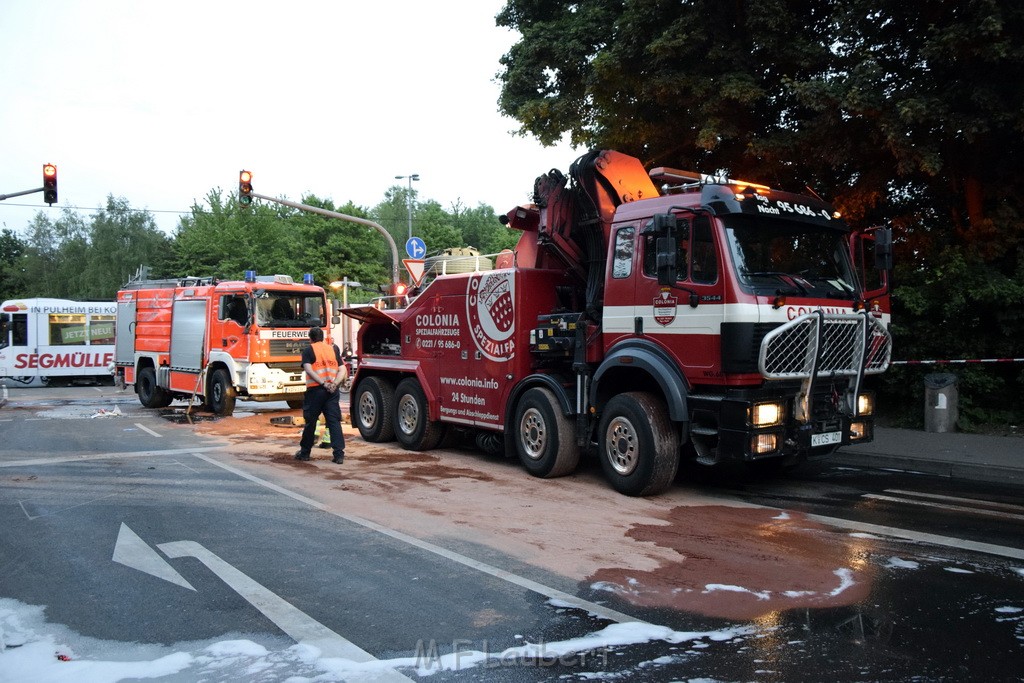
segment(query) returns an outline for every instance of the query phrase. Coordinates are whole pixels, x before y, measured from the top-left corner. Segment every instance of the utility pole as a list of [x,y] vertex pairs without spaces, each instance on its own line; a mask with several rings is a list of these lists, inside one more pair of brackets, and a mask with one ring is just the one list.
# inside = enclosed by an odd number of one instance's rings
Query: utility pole
[[412,182],[420,180],[419,175],[414,173],[407,176],[395,176],[395,179],[408,179],[407,209],[408,215],[408,238],[412,239],[412,191]]

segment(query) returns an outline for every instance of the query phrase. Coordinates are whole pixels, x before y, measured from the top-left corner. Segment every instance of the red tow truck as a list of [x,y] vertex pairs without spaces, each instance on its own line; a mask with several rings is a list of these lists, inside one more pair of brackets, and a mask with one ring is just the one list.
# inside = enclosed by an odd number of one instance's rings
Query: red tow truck
[[363,438],[374,443],[394,440],[412,451],[434,448],[453,430],[472,434],[481,448],[514,456],[536,477],[555,477],[573,472],[583,454],[595,454],[613,488],[627,495],[653,495],[669,487],[683,458],[707,465],[733,460],[770,470],[788,467],[841,446],[872,441],[875,403],[864,377],[884,372],[890,363],[888,273],[891,268],[891,233],[883,228],[867,234],[852,231],[833,208],[815,197],[789,193],[753,183],[663,168],[646,172],[639,160],[614,151],[593,151],[576,160],[567,177],[556,169],[536,179],[533,204],[512,209],[502,221],[522,233],[514,250],[498,255],[494,270],[439,275],[402,309],[350,308],[344,313],[361,321],[359,366],[351,399],[351,415]]

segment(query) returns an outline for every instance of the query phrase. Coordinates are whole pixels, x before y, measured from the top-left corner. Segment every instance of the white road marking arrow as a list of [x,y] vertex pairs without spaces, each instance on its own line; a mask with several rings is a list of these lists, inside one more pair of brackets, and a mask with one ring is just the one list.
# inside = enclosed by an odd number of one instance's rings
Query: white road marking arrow
[[[197,559],[236,592],[297,642],[314,646],[326,657],[341,657],[357,663],[375,662],[376,658],[284,600],[195,541],[178,541],[157,545],[170,558],[192,557]],[[126,525],[122,523],[115,548],[113,560],[170,582],[195,590],[188,582]],[[379,669],[361,672],[353,679],[386,683],[407,683],[411,680],[393,669]]]
[[122,523],[119,532],[112,557],[114,561],[194,591],[194,587],[126,525]]

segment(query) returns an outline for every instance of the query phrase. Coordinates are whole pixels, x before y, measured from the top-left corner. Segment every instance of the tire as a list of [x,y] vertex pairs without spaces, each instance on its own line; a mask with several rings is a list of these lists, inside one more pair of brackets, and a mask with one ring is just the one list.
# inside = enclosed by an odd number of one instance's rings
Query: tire
[[390,442],[395,439],[393,419],[394,405],[394,389],[391,384],[381,377],[371,376],[360,381],[350,404],[350,411],[353,423],[364,440],[374,443]]
[[626,495],[635,496],[655,495],[664,491],[672,484],[678,470],[680,458],[678,433],[669,419],[665,403],[652,394],[641,392],[630,392],[613,396],[604,409],[599,428],[599,454],[602,468],[613,488]]
[[402,380],[394,391],[394,403],[393,426],[395,438],[405,450],[423,451],[435,448],[443,438],[445,430],[442,423],[429,420],[429,412],[425,395],[418,381],[411,377]]
[[290,399],[286,401],[289,408],[294,410],[297,409],[302,409],[304,404],[304,399]]
[[147,367],[140,370],[137,378],[136,389],[140,402],[145,408],[162,408],[170,405],[172,398],[169,392],[157,385],[156,374],[154,367]]
[[207,397],[207,402],[212,412],[220,416],[230,416],[234,411],[236,400],[236,392],[227,370],[223,368],[218,368],[213,373],[210,379]]
[[560,477],[572,473],[578,465],[579,451],[575,444],[572,423],[563,413],[553,393],[548,389],[534,388],[525,392],[516,407],[514,423],[514,443],[517,454],[525,469],[533,476],[544,478]]

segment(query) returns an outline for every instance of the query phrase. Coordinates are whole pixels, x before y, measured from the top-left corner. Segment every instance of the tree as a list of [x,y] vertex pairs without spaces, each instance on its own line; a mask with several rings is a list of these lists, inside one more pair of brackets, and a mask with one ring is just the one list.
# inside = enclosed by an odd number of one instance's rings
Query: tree
[[[1024,295],[1016,285],[1024,269],[1024,175],[1017,160],[1024,157],[1024,84],[1018,76],[1024,66],[1024,5],[1010,0],[943,1],[910,3],[894,0],[774,0],[728,3],[668,0],[509,0],[496,21],[523,36],[501,60],[499,108],[522,123],[520,131],[549,145],[567,134],[576,145],[616,149],[639,157],[648,166],[662,165],[728,173],[788,189],[810,188],[833,202],[855,228],[887,223],[895,228],[897,271],[893,329],[898,357],[913,358],[930,336],[949,340],[944,320],[963,332],[945,345],[945,356],[978,357],[981,337],[991,350],[1024,333]],[[896,393],[920,384],[894,372]],[[939,267],[948,277],[933,277]]]
[[[497,18],[498,24],[519,31],[523,36],[502,59],[500,109],[521,122],[521,130],[549,145],[568,133],[577,145],[612,148],[638,156],[648,165],[690,165],[702,170],[724,169],[800,189],[807,183],[839,204],[853,221],[899,220],[906,223],[934,214],[975,246],[1004,254],[1016,248],[1020,233],[1022,176],[1013,161],[1024,153],[1024,88],[1016,76],[1024,65],[1024,6],[1009,0],[917,3],[869,0],[840,3],[815,0],[721,3],[710,0],[644,2],[620,0],[563,1],[510,0]],[[993,219],[1010,228],[1009,240],[982,247],[992,237]]]
[[106,207],[93,217],[89,232],[88,248],[83,251],[79,267],[80,275],[74,298],[112,300],[120,287],[124,285],[137,270],[140,265],[150,265],[152,276],[165,276],[168,272],[172,241],[156,225],[152,215],[145,211],[132,209],[126,199],[109,196]]
[[28,291],[23,273],[24,266],[22,261],[27,255],[28,245],[22,240],[10,229],[4,228],[0,233],[0,299],[20,298],[26,296]]
[[413,235],[418,236],[418,227],[415,216],[417,209],[416,201],[417,191],[398,185],[393,185],[386,190],[384,200],[373,208],[370,212],[372,219],[386,229],[392,236],[401,251],[409,236],[409,211],[413,211]]
[[[390,281],[392,255],[384,237],[372,227],[340,219],[299,211],[289,219],[289,226],[294,229],[303,257],[303,268],[314,274],[316,282],[327,283],[339,280],[344,277],[363,283],[367,288]],[[312,195],[303,198],[302,203],[351,216],[370,220],[368,212],[350,202],[336,210],[331,200],[322,200]]]
[[519,232],[503,226],[498,220],[493,208],[482,203],[471,209],[466,208],[461,202],[457,202],[450,207],[449,212],[453,225],[458,229],[462,236],[462,246],[469,246],[477,248],[481,254],[494,254],[506,249],[514,247],[519,237]]
[[242,279],[246,270],[254,270],[262,274],[289,274],[301,276],[301,252],[293,247],[294,235],[288,232],[287,221],[297,212],[286,207],[256,202],[248,206],[239,206],[232,195],[225,197],[218,187],[206,195],[206,207],[195,203],[190,216],[182,217],[174,239],[174,257],[170,265],[176,276],[195,275],[209,275],[227,279]]
[[25,296],[40,297],[77,298],[81,287],[81,275],[84,256],[88,249],[87,231],[82,217],[65,207],[56,221],[40,210],[28,225],[24,251],[21,260],[20,275]]

